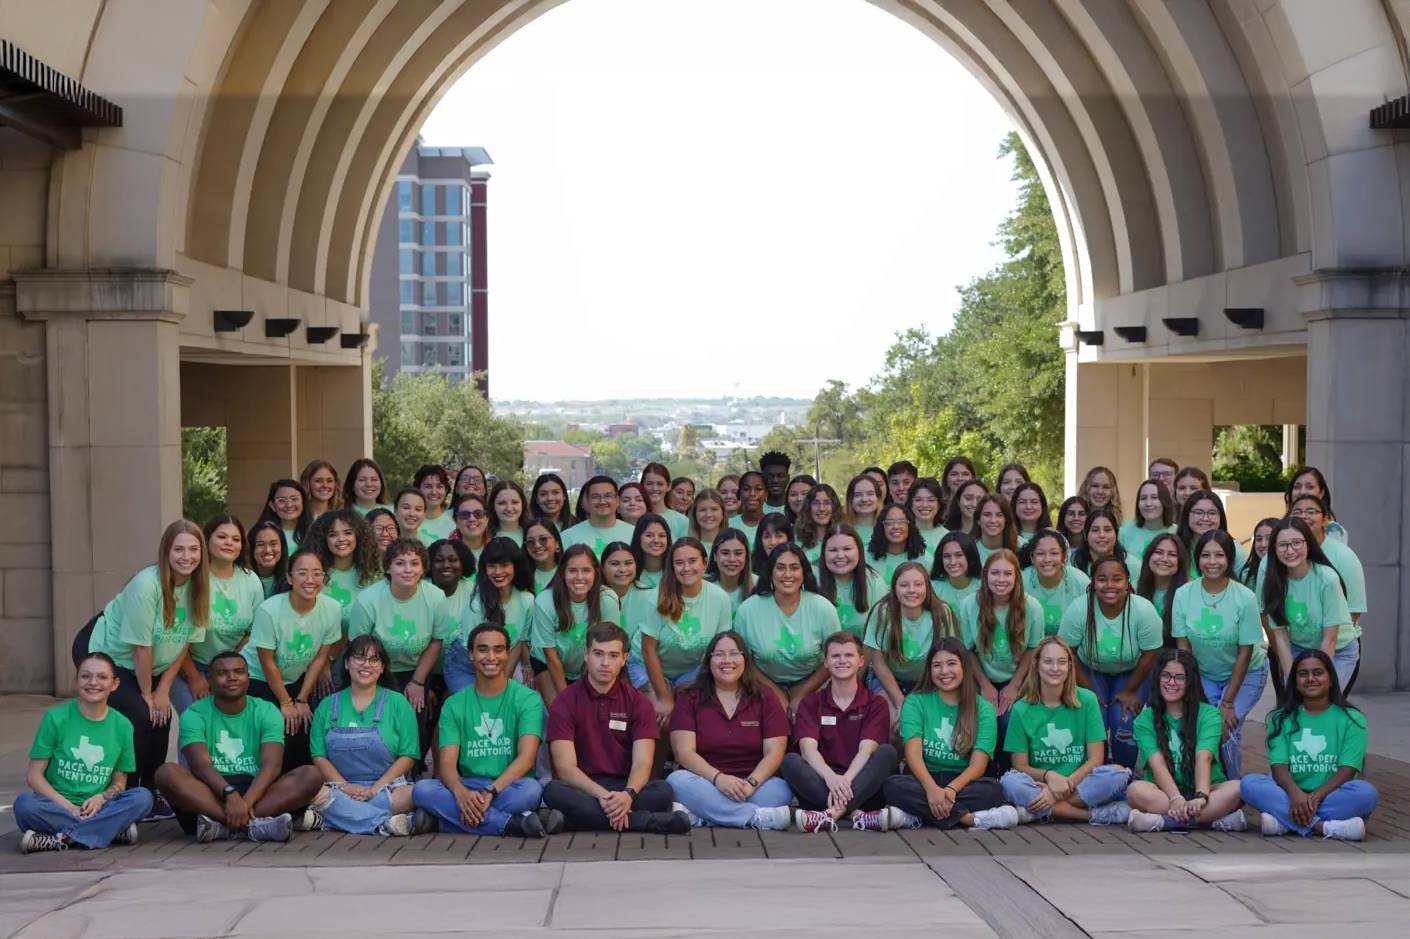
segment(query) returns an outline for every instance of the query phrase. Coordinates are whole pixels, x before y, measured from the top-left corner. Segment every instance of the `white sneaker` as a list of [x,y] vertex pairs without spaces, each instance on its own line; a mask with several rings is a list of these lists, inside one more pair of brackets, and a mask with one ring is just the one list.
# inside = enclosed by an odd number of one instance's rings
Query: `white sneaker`
[[1164,830],[1164,817],[1158,814],[1132,810],[1129,815],[1126,824],[1129,831],[1136,833],[1158,832]]
[[758,807],[749,823],[749,827],[761,830],[771,830],[784,831],[788,829],[792,822],[792,810],[787,806],[779,806],[777,807]]
[[113,839],[112,844],[123,845],[135,845],[138,841],[138,828],[135,822],[126,829],[116,835]]
[[1121,826],[1127,823],[1131,810],[1129,804],[1123,800],[1118,800],[1089,810],[1089,824],[1096,826],[1109,825]]
[[1261,831],[1264,836],[1278,836],[1287,834],[1290,830],[1282,824],[1278,819],[1268,813],[1261,813]]
[[887,806],[883,811],[886,815],[886,830],[915,829],[921,828],[923,824],[921,819],[895,806]]
[[973,823],[970,829],[975,830],[1009,829],[1016,826],[1019,822],[1017,810],[1013,805],[1006,805],[973,813]]
[[409,813],[391,815],[378,829],[378,833],[385,836],[402,837],[410,836],[413,831],[413,816]]
[[1356,817],[1342,820],[1323,820],[1323,839],[1358,841],[1364,840],[1365,835],[1365,825],[1363,819]]
[[1243,832],[1247,830],[1248,826],[1247,818],[1242,809],[1238,809],[1216,820],[1210,825],[1213,830],[1224,832]]
[[683,804],[678,802],[673,802],[672,811],[685,815],[690,821],[691,827],[705,827],[706,823],[703,819],[692,812]]
[[196,839],[198,843],[208,843],[218,840],[224,840],[231,837],[231,831],[224,823],[211,818],[205,815],[198,815],[196,821]]
[[21,853],[26,854],[51,851],[67,851],[70,843],[67,835],[43,833],[32,830],[25,830],[22,835],[20,846]]
[[1029,824],[1040,820],[1023,806],[1013,806],[1017,813],[1018,820],[1019,824]]

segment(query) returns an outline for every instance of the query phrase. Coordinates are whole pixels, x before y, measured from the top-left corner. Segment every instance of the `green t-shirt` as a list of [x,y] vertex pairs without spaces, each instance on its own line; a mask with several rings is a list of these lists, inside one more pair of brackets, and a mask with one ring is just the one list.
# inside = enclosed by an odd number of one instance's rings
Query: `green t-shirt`
[[1006,682],[1012,679],[1020,659],[1027,649],[1036,647],[1045,635],[1044,616],[1041,604],[1035,598],[1025,597],[1025,617],[1024,648],[1017,650],[1012,649],[1007,632],[1008,607],[995,608],[996,624],[988,652],[981,651],[979,641],[979,607],[977,594],[964,599],[957,611],[957,617],[961,630],[961,638],[966,647],[974,651],[991,682]]
[[[960,773],[969,767],[970,753],[959,754],[952,746],[954,729],[959,717],[959,706],[945,704],[938,691],[907,695],[902,706],[899,722],[900,735],[904,742],[919,736],[922,740],[923,756],[926,767],[933,773]],[[997,740],[997,723],[995,709],[986,699],[976,698],[976,739],[973,747],[993,757]]]
[[214,768],[223,776],[258,774],[259,768],[259,750],[263,743],[284,743],[284,722],[279,709],[272,702],[246,695],[244,708],[238,714],[227,714],[216,707],[216,697],[212,695],[193,702],[180,716],[179,744],[182,749],[195,742],[207,745]]
[[917,528],[922,537],[932,561],[938,549],[939,543],[950,530],[937,523],[930,529]]
[[879,576],[885,588],[889,590],[893,580],[896,569],[908,561],[914,561],[923,565],[928,578],[933,562],[933,554],[927,550],[914,558],[909,557],[904,553],[894,554],[886,553],[879,559],[873,558],[868,551],[868,561]]
[[[508,645],[512,648],[518,642],[527,640],[535,596],[527,591],[512,589],[510,598],[503,606],[505,628],[509,635]],[[484,614],[483,604],[477,589],[463,587],[458,589],[454,598],[460,608],[457,614],[458,628],[456,637],[468,650],[469,636],[472,630],[487,620]]]
[[[586,602],[571,603],[572,627],[566,630],[560,630],[551,590],[545,591],[535,597],[531,618],[530,645],[535,649],[555,648],[563,667],[566,679],[572,681],[581,676],[585,657],[586,634],[589,624],[589,608]],[[619,599],[611,589],[599,587],[601,622],[621,624],[622,614]]]
[[548,570],[534,569],[534,594],[536,595],[542,592],[548,588],[550,582],[556,574],[558,569],[556,565]]
[[253,680],[266,681],[266,676],[259,660],[258,649],[274,650],[276,664],[285,685],[292,684],[302,677],[322,646],[339,642],[342,637],[341,624],[341,609],[336,601],[321,593],[316,597],[313,609],[302,616],[294,610],[290,601],[291,593],[283,593],[262,602],[256,611],[250,640],[241,651]]
[[163,625],[163,599],[158,569],[154,564],[138,572],[115,598],[108,603],[95,625],[90,639],[89,650],[105,652],[121,667],[133,669],[132,645],[152,648],[152,676],[159,676],[171,666],[188,644],[202,642],[206,629],[193,627],[188,616],[190,581],[174,589],[175,610],[172,627]]
[[491,538],[505,538],[513,542],[518,547],[522,548],[524,532],[523,527],[512,529],[500,529],[491,533]]
[[806,679],[823,662],[822,643],[826,637],[840,628],[837,612],[832,603],[816,593],[803,591],[797,608],[791,616],[785,616],[771,594],[753,596],[744,601],[735,613],[734,628],[739,632],[754,655],[757,666],[775,683],[790,684]]
[[[1273,629],[1287,628],[1290,643],[1302,648],[1320,648],[1322,628],[1339,626],[1335,647],[1339,650],[1359,638],[1361,631],[1359,626],[1352,624],[1350,610],[1336,571],[1324,565],[1312,564],[1308,574],[1301,579],[1287,578],[1287,589],[1284,601],[1288,626],[1282,627],[1270,616],[1267,624]],[[1260,587],[1257,596],[1262,606],[1262,591]]]
[[298,539],[297,530],[280,527],[285,541],[287,554],[291,557],[298,549]]
[[[1128,609],[1109,620],[1102,612],[1099,601],[1094,603],[1096,626],[1096,649],[1089,648],[1087,640],[1087,597],[1079,597],[1072,602],[1064,614],[1058,634],[1076,653],[1081,663],[1104,674],[1115,675],[1130,671],[1136,664],[1143,652],[1161,649],[1164,640],[1162,619],[1150,601],[1132,594],[1128,599]],[[1123,631],[1123,617],[1128,623]]]
[[[1226,781],[1220,758],[1223,724],[1218,708],[1203,701],[1199,707],[1196,728],[1196,751],[1206,751],[1212,754],[1211,785]],[[1149,766],[1150,756],[1160,752],[1153,709],[1147,706],[1138,714],[1133,727],[1133,736],[1138,749],[1137,768],[1144,767],[1144,781],[1155,783],[1155,777]],[[1182,763],[1182,745],[1180,737],[1183,724],[1183,718],[1173,718],[1167,714],[1163,721],[1172,765],[1170,769],[1176,784],[1183,789],[1192,789],[1194,785],[1193,768],[1185,768]]]
[[927,655],[936,639],[932,613],[925,609],[917,619],[901,618],[901,658],[897,658],[891,650],[892,627],[888,604],[879,601],[872,609],[867,619],[864,638],[864,646],[885,654],[887,666],[899,682],[916,683],[925,672]]
[[335,567],[328,571],[327,578],[322,594],[332,598],[339,604],[341,627],[345,634],[350,624],[353,603],[364,588],[360,581],[360,575],[355,567],[347,570],[340,570]]
[[43,776],[59,794],[76,806],[107,788],[115,771],[130,773],[136,771],[132,723],[110,705],[102,720],[93,721],[83,715],[76,700],[69,700],[47,710],[43,716],[29,752],[29,758],[49,760]]
[[640,579],[628,590],[626,596],[620,599],[622,611],[621,624],[631,638],[633,647],[639,649],[638,634],[642,623],[648,618],[654,615],[655,607],[658,599],[659,581],[652,583],[647,580]]
[[236,567],[231,578],[223,579],[213,575],[209,577],[211,606],[209,624],[201,641],[192,643],[190,650],[191,658],[198,664],[206,666],[217,653],[233,649],[250,633],[256,609],[265,599],[262,585],[258,576],[247,569]]
[[[750,552],[752,553],[757,535],[759,523],[751,525],[746,523],[741,515],[732,516],[728,521],[728,527],[742,531],[745,535],[749,544]],[[760,523],[763,521],[761,515]]]
[[655,604],[658,597],[653,593],[649,612],[642,615],[634,641],[634,653],[641,658],[641,636],[650,636],[657,641],[657,655],[667,679],[673,679],[700,665],[706,648],[715,635],[728,630],[732,623],[733,609],[728,594],[716,584],[705,581],[696,597],[683,597],[684,609],[678,622],[672,622],[657,611]]
[[1023,577],[1026,595],[1040,603],[1043,610],[1044,628],[1046,635],[1057,635],[1064,612],[1073,600],[1080,596],[1084,596],[1091,579],[1086,574],[1069,565],[1063,565],[1061,579],[1056,587],[1049,588],[1042,585],[1037,569],[1031,566],[1024,571]]
[[953,611],[957,611],[965,599],[976,594],[979,588],[980,581],[978,577],[970,578],[968,585],[962,589],[954,587],[947,578],[935,579],[931,581],[933,590]]
[[860,636],[864,632],[869,611],[876,604],[887,597],[889,590],[886,582],[878,572],[868,569],[866,577],[867,608],[858,612],[853,601],[853,583],[851,578],[836,583],[836,600],[834,604],[838,619],[840,629],[851,631]]
[[1256,598],[1251,590],[1231,578],[1218,597],[1211,599],[1204,589],[1203,582],[1186,583],[1175,591],[1172,609],[1172,638],[1186,639],[1200,668],[1201,675],[1221,682],[1230,679],[1241,645],[1254,647],[1248,667],[1250,671],[1263,667],[1266,661],[1265,639]]
[[1162,528],[1155,523],[1151,523],[1150,527],[1139,527],[1133,519],[1122,524],[1118,532],[1118,541],[1125,550],[1128,556],[1134,558],[1139,562],[1143,559],[1147,547],[1157,536],[1163,533],[1176,533],[1178,527],[1173,524]]
[[455,524],[452,511],[446,508],[439,516],[433,519],[429,515],[424,517],[418,530],[418,534],[428,545],[438,540],[448,539],[455,530]]
[[1270,765],[1285,764],[1298,786],[1304,791],[1312,791],[1324,784],[1343,766],[1362,772],[1368,740],[1366,718],[1358,711],[1332,706],[1319,714],[1312,714],[1301,708],[1296,712],[1296,721],[1286,719],[1279,734],[1268,739],[1268,761]]
[[544,709],[542,700],[536,692],[521,683],[509,681],[504,692],[498,696],[486,698],[480,696],[472,684],[445,701],[439,720],[439,742],[441,746],[459,746],[458,771],[462,777],[493,779],[499,776],[516,757],[519,737],[526,736],[543,737]]
[[420,657],[432,639],[448,641],[454,638],[458,627],[455,605],[448,602],[443,592],[428,581],[420,581],[413,596],[405,601],[399,600],[392,594],[389,580],[382,580],[363,590],[356,599],[350,619],[348,635],[350,639],[371,633],[381,640],[388,652],[391,670],[396,673],[414,670]]
[[1032,768],[1055,771],[1067,777],[1086,761],[1088,743],[1105,743],[1107,736],[1099,701],[1092,691],[1079,687],[1077,691],[1078,704],[1077,708],[1045,706],[1042,702],[1032,703],[1022,697],[1012,705],[1004,745],[1005,752],[1026,753]]
[[382,509],[390,513],[394,511],[392,506],[383,504],[379,504],[365,508],[355,503],[350,506],[364,517],[376,509]]
[[275,594],[275,578],[270,574],[269,576],[260,576],[259,578],[265,599]]
[[688,516],[673,509],[667,508],[659,513],[666,521],[672,542],[688,535],[689,531],[689,521]]
[[[334,696],[324,697],[315,711],[310,730],[310,754],[315,757],[327,757],[326,736],[333,727],[344,728],[374,727],[393,757],[407,757],[418,761],[422,755],[416,714],[409,702],[401,693],[380,687],[366,709],[358,712],[353,703],[351,688],[339,691],[336,697],[340,698],[338,718],[335,723],[331,714]],[[385,696],[380,721],[375,721],[377,698]]]
[[594,527],[589,519],[572,526],[562,533],[562,546],[564,551],[578,544],[586,544],[591,546],[595,555],[600,561],[608,544],[619,540],[630,545],[634,531],[634,525],[621,520],[615,520],[611,526],[600,528]]
[[1363,614],[1367,612],[1367,602],[1364,569],[1356,553],[1342,541],[1328,537],[1321,544],[1325,556],[1340,575],[1345,587],[1345,595],[1349,612],[1355,614]]

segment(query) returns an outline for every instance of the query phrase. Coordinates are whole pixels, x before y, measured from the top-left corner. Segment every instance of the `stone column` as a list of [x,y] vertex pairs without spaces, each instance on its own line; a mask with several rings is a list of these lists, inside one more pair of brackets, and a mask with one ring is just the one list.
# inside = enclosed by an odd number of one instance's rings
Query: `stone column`
[[1338,269],[1317,271],[1299,278],[1308,325],[1308,406],[1307,463],[1323,470],[1332,489],[1335,514],[1349,531],[1350,542],[1365,567],[1369,612],[1365,614],[1360,688],[1366,690],[1410,689],[1410,505],[1408,468],[1410,464],[1410,274],[1404,271]]
[[1116,473],[1124,502],[1129,500],[1146,472],[1145,396],[1144,365],[1139,363],[1112,364],[1079,362],[1073,344],[1067,353],[1064,472],[1065,478],[1064,495],[1074,495],[1088,469],[1097,465],[1107,466]]
[[44,322],[48,410],[49,526],[52,539],[52,653],[56,686],[67,689],[72,637],[141,567],[154,562],[161,533],[181,512],[179,325],[185,315],[190,279],[169,270],[92,269],[15,272],[17,310],[27,320]]

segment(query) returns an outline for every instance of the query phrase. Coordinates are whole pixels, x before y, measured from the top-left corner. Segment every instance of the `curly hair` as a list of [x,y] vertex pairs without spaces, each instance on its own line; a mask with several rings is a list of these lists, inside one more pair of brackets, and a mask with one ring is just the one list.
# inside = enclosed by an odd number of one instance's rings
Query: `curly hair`
[[353,529],[356,544],[353,554],[353,566],[358,575],[358,586],[365,587],[382,578],[381,554],[376,537],[370,525],[360,513],[353,509],[340,509],[325,513],[314,521],[304,542],[318,555],[327,570],[333,571],[335,560],[328,546],[328,539],[334,523],[343,522]]

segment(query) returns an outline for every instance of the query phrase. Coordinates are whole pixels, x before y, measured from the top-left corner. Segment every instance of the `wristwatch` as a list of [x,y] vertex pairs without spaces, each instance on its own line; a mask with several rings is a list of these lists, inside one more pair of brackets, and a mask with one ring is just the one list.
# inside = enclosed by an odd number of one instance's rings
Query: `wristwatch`
[[223,798],[228,798],[228,796],[240,792],[236,786],[230,784],[226,784],[222,791]]
[[1192,793],[1191,799],[1201,799],[1207,801],[1209,800],[1209,796],[1207,793],[1196,791]]
[[746,782],[753,787],[758,788],[760,784],[758,780],[751,774],[746,778]]
[[634,806],[638,796],[638,792],[634,788],[627,786],[629,787],[624,787],[623,791],[627,793],[631,799]]

